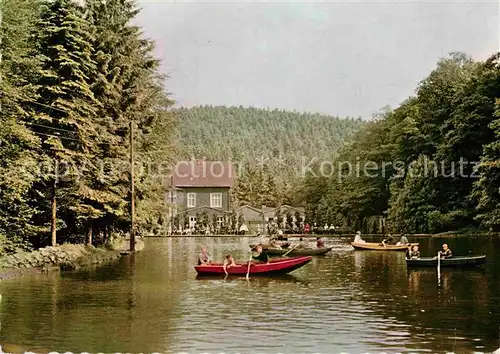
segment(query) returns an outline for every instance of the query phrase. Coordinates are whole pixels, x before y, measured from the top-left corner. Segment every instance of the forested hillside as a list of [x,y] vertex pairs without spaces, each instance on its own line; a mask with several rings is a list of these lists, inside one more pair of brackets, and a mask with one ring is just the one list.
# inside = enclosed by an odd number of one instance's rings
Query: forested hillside
[[184,158],[199,158],[231,160],[239,169],[239,183],[234,195],[240,203],[275,205],[279,202],[295,203],[295,188],[302,176],[302,166],[308,164],[313,159],[331,158],[359,129],[363,124],[361,119],[335,117],[317,114],[301,113],[279,110],[269,110],[253,108],[213,106],[202,106],[188,109],[184,108],[175,110],[178,120],[178,136],[182,153]]
[[[334,165],[339,167],[333,176],[321,176],[318,169],[308,177],[302,192],[303,198],[307,200],[309,220],[322,224],[330,223],[363,229],[370,232],[383,231],[418,233],[437,232],[480,227],[499,231],[500,225],[500,57],[497,53],[484,62],[476,62],[463,54],[456,53],[439,61],[436,68],[418,86],[415,94],[393,110],[385,110],[378,119],[366,125],[355,136],[352,143],[343,148]],[[356,165],[360,166],[360,174],[356,170]],[[349,162],[353,168],[349,174]]]
[[[164,78],[158,74],[159,62],[151,55],[154,43],[143,38],[141,30],[132,23],[138,12],[133,0],[89,0],[77,2],[68,0],[1,0],[0,5],[2,16],[1,36],[0,99],[0,253],[13,251],[20,246],[51,244],[75,241],[102,242],[114,231],[124,231],[130,228],[130,178],[129,171],[130,125],[135,126],[136,167],[150,165],[171,159],[173,119],[168,110],[171,104],[164,90]],[[154,174],[137,175],[137,203],[139,223],[157,219],[164,212],[162,178]]]

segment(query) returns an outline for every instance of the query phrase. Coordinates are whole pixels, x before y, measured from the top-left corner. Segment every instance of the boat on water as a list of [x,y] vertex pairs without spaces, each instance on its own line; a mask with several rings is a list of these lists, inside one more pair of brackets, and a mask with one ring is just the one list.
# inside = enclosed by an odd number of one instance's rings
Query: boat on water
[[413,243],[405,245],[385,245],[385,246],[380,243],[370,243],[366,242],[366,243],[351,242],[351,245],[357,250],[368,250],[389,251],[405,251],[411,246],[417,246],[420,244],[418,243]]
[[[288,248],[289,248],[290,244],[290,242],[282,241],[278,241],[279,246],[283,248],[283,249]],[[264,251],[270,248],[273,248],[273,246],[269,244],[261,244],[261,245]],[[251,244],[248,246],[252,249],[255,249],[259,244]]]
[[[486,255],[481,255],[479,256],[455,256],[448,258],[442,258],[440,261],[440,267],[471,267],[480,265],[486,262]],[[437,267],[438,261],[437,257],[421,257],[416,259],[406,259],[406,263],[408,267]]]
[[333,247],[310,248],[298,248],[290,250],[290,248],[285,248],[283,249],[270,247],[265,250],[270,255],[286,255],[284,254],[299,256],[315,256],[324,255],[330,251]]
[[[294,257],[282,259],[273,259],[268,262],[270,263],[252,263],[250,267],[249,275],[267,275],[286,274],[303,266],[311,261],[313,257],[307,256],[301,256],[299,257]],[[213,263],[208,265],[200,265],[194,267],[198,274],[199,275],[225,275],[224,269],[222,264],[217,264]],[[248,263],[240,263],[235,266],[227,268],[228,275],[246,275],[248,271]]]

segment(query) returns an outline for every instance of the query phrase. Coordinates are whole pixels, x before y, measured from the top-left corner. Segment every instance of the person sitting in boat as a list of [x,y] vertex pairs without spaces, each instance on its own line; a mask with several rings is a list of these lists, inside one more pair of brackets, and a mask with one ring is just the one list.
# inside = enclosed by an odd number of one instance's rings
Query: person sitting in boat
[[231,254],[227,254],[229,255],[226,255],[223,265],[223,268],[226,274],[227,274],[227,269],[229,269],[231,267],[236,266],[233,256]]
[[280,227],[277,231],[277,236],[278,240],[282,241],[283,240],[287,240],[287,239],[284,235],[284,233],[282,229]]
[[316,244],[317,248],[324,248],[325,246],[325,244],[322,238],[321,237],[317,237],[317,241]]
[[299,243],[293,248],[309,248],[307,243],[304,241],[302,237],[299,239]]
[[282,248],[278,240],[273,238],[273,240],[272,238],[269,244],[271,247],[280,249]]
[[442,248],[444,249],[441,251],[440,252],[440,256],[443,260],[443,258],[448,258],[452,257],[452,252],[449,248],[447,244],[443,244]]
[[256,250],[257,255],[252,257],[253,260],[258,261],[262,263],[268,263],[269,261],[269,257],[267,253],[268,252],[263,251],[263,249],[262,245],[258,245],[255,250]]
[[211,261],[210,257],[206,248],[202,248],[200,253],[199,256],[198,265],[207,265],[211,263]]
[[403,234],[400,239],[400,241],[396,244],[399,245],[408,245],[409,243],[409,241],[407,237]]
[[409,253],[408,256],[409,259],[416,259],[420,258],[420,255],[419,248],[416,244]]
[[393,244],[394,240],[394,237],[390,234],[388,234],[388,236],[382,240],[382,244],[385,248],[387,246],[385,245],[389,245]]
[[364,241],[361,237],[361,232],[359,231],[357,231],[355,235],[354,242],[357,243],[366,243],[366,241]]

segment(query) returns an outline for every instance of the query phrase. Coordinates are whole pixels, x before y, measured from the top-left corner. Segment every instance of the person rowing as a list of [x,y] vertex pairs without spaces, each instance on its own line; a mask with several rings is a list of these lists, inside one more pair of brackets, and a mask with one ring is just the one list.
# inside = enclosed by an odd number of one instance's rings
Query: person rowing
[[263,263],[268,263],[269,261],[269,257],[267,253],[268,252],[263,251],[263,249],[262,245],[259,244],[256,248],[257,255],[252,257],[253,260]]
[[382,240],[382,244],[384,247],[388,247],[386,246],[389,245],[393,244],[394,240],[394,237],[390,234],[388,234],[388,236]]
[[442,248],[444,249],[438,253],[440,253],[440,255],[441,259],[448,258],[452,257],[452,252],[449,248],[447,244],[443,244]]
[[415,246],[413,246],[411,251],[408,254],[407,258],[410,259],[416,259],[420,258],[420,255],[419,248],[416,244]]

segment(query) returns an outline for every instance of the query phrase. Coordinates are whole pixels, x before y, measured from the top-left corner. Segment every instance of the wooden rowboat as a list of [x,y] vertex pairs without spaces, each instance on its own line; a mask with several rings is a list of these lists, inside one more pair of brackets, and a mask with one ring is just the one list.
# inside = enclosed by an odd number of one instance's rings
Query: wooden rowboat
[[411,246],[420,245],[417,243],[412,243],[408,245],[387,245],[385,246],[379,243],[361,243],[351,242],[351,245],[357,250],[369,250],[390,251],[406,251],[410,245]]
[[[440,267],[471,267],[480,265],[486,263],[486,258],[485,254],[480,256],[461,256],[446,258],[440,260]],[[416,259],[406,259],[407,266],[412,267],[437,267],[437,257],[423,257]]]
[[[284,241],[279,241],[278,244],[283,248],[287,248],[290,246],[290,242]],[[263,250],[266,250],[274,247],[269,244],[261,244],[261,245],[263,248]],[[252,249],[255,249],[259,244],[251,244],[248,246]]]
[[[269,263],[259,263],[251,264],[250,269],[250,275],[272,275],[288,273],[301,267],[308,263],[313,259],[309,256],[303,257],[296,257],[281,259],[274,259],[269,261]],[[198,274],[199,275],[225,275],[224,269],[222,264],[212,264],[208,265],[202,265],[194,267]],[[248,270],[248,263],[243,263],[226,269],[229,275],[246,275]]]
[[302,256],[313,256],[324,255],[330,251],[333,247],[323,247],[321,248],[297,248],[290,251],[290,249],[268,248],[266,250],[269,255],[283,255],[288,253],[289,255]]

